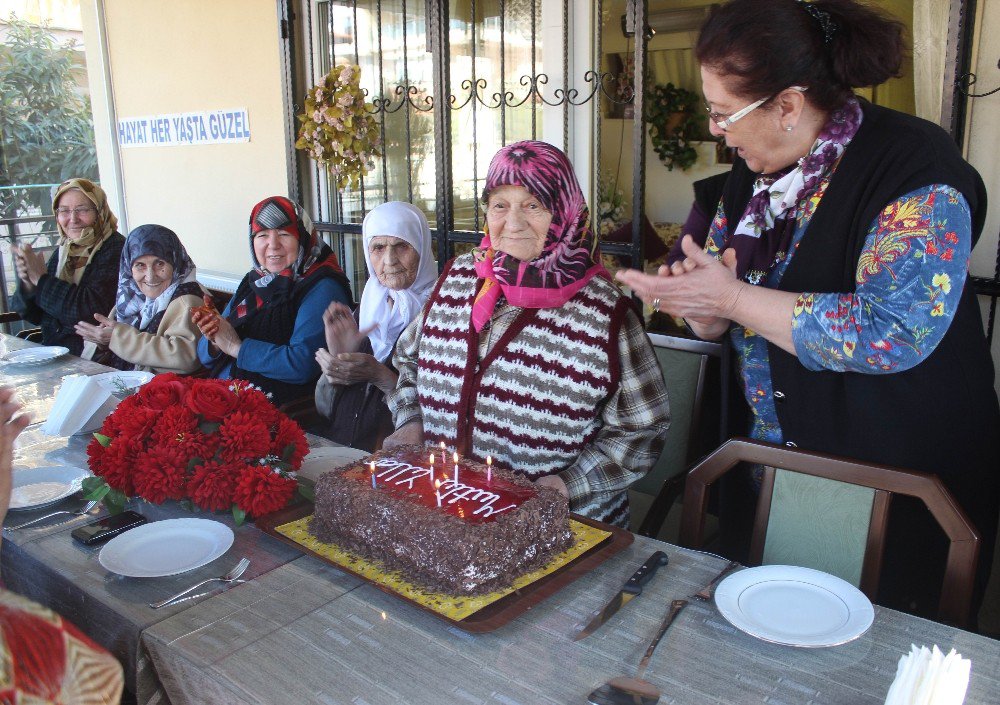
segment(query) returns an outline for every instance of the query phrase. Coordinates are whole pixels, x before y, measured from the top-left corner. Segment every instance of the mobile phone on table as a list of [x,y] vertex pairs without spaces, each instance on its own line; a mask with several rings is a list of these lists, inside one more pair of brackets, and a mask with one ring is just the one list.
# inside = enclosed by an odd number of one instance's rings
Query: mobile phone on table
[[135,511],[125,511],[118,514],[106,517],[79,527],[71,532],[72,538],[88,546],[100,544],[128,530],[147,523],[147,518]]

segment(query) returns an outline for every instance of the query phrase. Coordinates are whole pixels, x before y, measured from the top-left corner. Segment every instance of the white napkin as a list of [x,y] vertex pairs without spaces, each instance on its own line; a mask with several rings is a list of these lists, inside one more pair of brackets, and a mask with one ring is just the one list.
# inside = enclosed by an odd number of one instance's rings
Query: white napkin
[[72,375],[64,378],[51,412],[39,430],[47,434],[57,436],[68,436],[81,431],[99,428],[103,421],[114,409],[120,401],[109,390],[90,377],[82,375]]
[[891,685],[885,700],[885,705],[961,705],[964,701],[971,670],[971,661],[964,658],[953,649],[945,656],[935,644],[930,651],[926,646],[917,647],[911,644],[911,651],[900,658],[895,679]]

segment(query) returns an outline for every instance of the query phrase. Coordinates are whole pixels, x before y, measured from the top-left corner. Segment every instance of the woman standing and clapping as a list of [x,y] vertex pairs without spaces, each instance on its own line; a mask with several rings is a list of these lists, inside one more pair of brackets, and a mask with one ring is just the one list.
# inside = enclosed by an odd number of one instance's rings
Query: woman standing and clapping
[[[989,572],[1000,504],[1000,414],[993,386],[993,368],[975,295],[967,284],[969,254],[982,229],[987,205],[983,182],[946,133],[933,123],[868,103],[854,96],[853,88],[880,84],[899,72],[903,54],[902,25],[852,0],[733,0],[711,13],[696,45],[712,132],[738,153],[704,250],[685,237],[684,258],[654,276],[631,270],[618,276],[657,309],[681,316],[703,338],[727,337],[734,347],[750,415],[749,434],[760,440],[938,474],[976,526],[982,541],[978,587],[980,597]],[[880,604],[920,614],[936,614],[946,547],[944,536],[918,501],[896,496],[893,501],[879,597]],[[741,495],[749,499],[754,491],[748,482]]]

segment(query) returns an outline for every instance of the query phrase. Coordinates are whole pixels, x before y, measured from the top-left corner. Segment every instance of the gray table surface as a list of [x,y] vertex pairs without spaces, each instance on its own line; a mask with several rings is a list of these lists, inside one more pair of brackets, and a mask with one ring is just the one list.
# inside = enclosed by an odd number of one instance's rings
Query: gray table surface
[[[243,577],[250,580],[303,555],[299,551],[261,532],[252,522],[236,528],[231,513],[191,513],[172,501],[159,506],[133,499],[128,507],[141,513],[151,521],[192,516],[220,521],[234,529],[234,543],[224,555],[197,569],[179,575],[159,578],[128,578],[110,573],[98,563],[99,547],[86,547],[71,539],[72,529],[108,514],[100,505],[85,516],[61,515],[17,531],[4,531],[1,572],[8,588],[29,597],[67,617],[123,662],[128,690],[156,689],[155,674],[145,669],[139,646],[140,633],[147,627],[196,605],[198,601],[184,601],[155,611],[147,603],[163,599],[198,581],[224,574],[244,555],[252,561]],[[22,468],[63,465],[87,468],[85,448],[91,436],[52,437],[38,431],[52,401],[36,397],[34,407],[40,413],[17,441],[14,457],[15,474]],[[53,397],[62,378],[69,374],[98,374],[110,369],[69,355],[52,363],[21,369],[15,379],[8,376],[1,383],[14,385],[22,401],[28,402],[30,392],[51,388]],[[3,524],[10,527],[58,510],[80,511],[86,503],[77,496],[39,510],[10,510]],[[33,345],[5,335],[10,350]],[[330,445],[325,439],[310,437],[312,447]],[[138,681],[144,678],[150,682],[140,688]]]
[[[76,518],[4,536],[3,573],[9,585],[62,612],[121,658],[139,703],[205,704],[274,703],[499,703],[506,705],[585,702],[587,692],[613,676],[631,675],[672,599],[689,596],[703,586],[725,563],[720,559],[639,536],[631,546],[496,632],[472,635],[336,569],[274,541],[249,523],[236,530],[236,543],[224,556],[198,570],[169,578],[131,579],[107,573],[97,561],[97,553],[71,541],[69,531],[89,519]],[[1000,642],[876,606],[875,625],[856,641],[834,648],[802,649],[769,644],[737,631],[722,618],[713,604],[691,601],[660,645],[645,676],[663,691],[662,703],[882,703],[900,658],[913,644],[954,648],[973,661],[967,704],[1000,702]],[[588,639],[572,642],[573,635],[616,591],[651,552],[664,549],[672,560],[635,599]],[[145,605],[200,580],[224,573],[243,554],[252,557],[249,583],[155,612]],[[37,465],[64,462],[85,466],[85,438],[53,439],[29,432],[17,451],[17,462]],[[140,510],[152,519],[190,515],[172,503],[161,507],[143,504]],[[8,518],[10,524],[32,516],[19,511]]]
[[[689,596],[707,583],[724,564],[723,560],[639,536],[633,545],[498,631],[476,635],[468,634],[415,607],[307,556],[285,565],[252,582],[146,629],[142,639],[171,703],[500,703],[511,705],[585,702],[588,692],[613,676],[631,675],[672,599]],[[736,630],[721,617],[713,604],[691,600],[659,647],[645,676],[663,691],[662,703],[882,703],[900,658],[913,643],[953,648],[972,659],[972,676],[966,703],[988,703],[1000,700],[1000,642],[876,606],[876,622],[864,636],[843,646],[820,649],[800,649],[766,643]],[[575,643],[572,638],[593,611],[599,609],[653,550],[665,550],[672,560],[637,597],[592,636]]]

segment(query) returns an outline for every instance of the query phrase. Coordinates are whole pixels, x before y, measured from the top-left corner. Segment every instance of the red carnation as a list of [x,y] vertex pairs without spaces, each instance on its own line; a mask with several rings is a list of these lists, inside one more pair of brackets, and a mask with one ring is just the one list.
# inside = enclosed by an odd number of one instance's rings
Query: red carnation
[[229,380],[197,380],[191,387],[186,400],[187,405],[193,412],[202,416],[205,421],[214,422],[220,421],[233,411],[239,405],[239,398],[228,388]]
[[232,461],[247,459],[258,459],[267,455],[270,444],[270,437],[266,424],[250,414],[241,411],[228,416],[222,424],[219,430],[219,434],[221,441],[221,451],[223,458]]
[[138,406],[124,414],[116,409],[116,414],[119,418],[119,437],[127,438],[144,446],[150,438],[150,433],[160,417],[156,411],[142,407]]
[[[283,415],[277,422],[277,428],[274,440],[271,446],[271,452],[289,463],[296,469],[300,468],[304,458],[308,451],[308,443],[304,433],[298,423]],[[294,445],[294,449],[288,459],[284,457],[285,448],[290,445]]]
[[266,465],[254,465],[245,467],[237,482],[233,498],[236,504],[251,517],[259,517],[278,510],[286,506],[293,495],[297,485],[296,481],[279,474]]
[[96,438],[92,438],[86,447],[86,451],[88,458],[88,464],[94,474],[101,475],[104,467],[104,457],[107,452],[105,448]]
[[196,416],[185,406],[179,404],[166,409],[159,417],[153,431],[154,441],[158,443],[169,443],[182,444],[186,437],[197,431],[198,425]]
[[136,395],[147,408],[163,411],[182,402],[187,390],[185,383],[175,376],[166,374],[158,376],[140,388]]
[[233,503],[233,494],[238,473],[238,469],[230,465],[212,461],[195,467],[193,475],[188,484],[188,492],[193,502],[202,509],[213,511],[229,509]]
[[274,417],[277,412],[273,405],[263,392],[252,388],[246,387],[241,389],[239,393],[240,405],[241,410],[262,419],[267,423]]
[[152,451],[139,455],[136,460],[133,480],[136,492],[148,501],[158,504],[168,499],[184,499],[186,475],[183,461],[177,454]]
[[99,468],[93,468],[94,472],[105,479],[106,483],[113,489],[117,490],[128,496],[134,495],[133,472],[134,461],[137,455],[141,450],[141,446],[127,437],[118,437],[105,450]]

